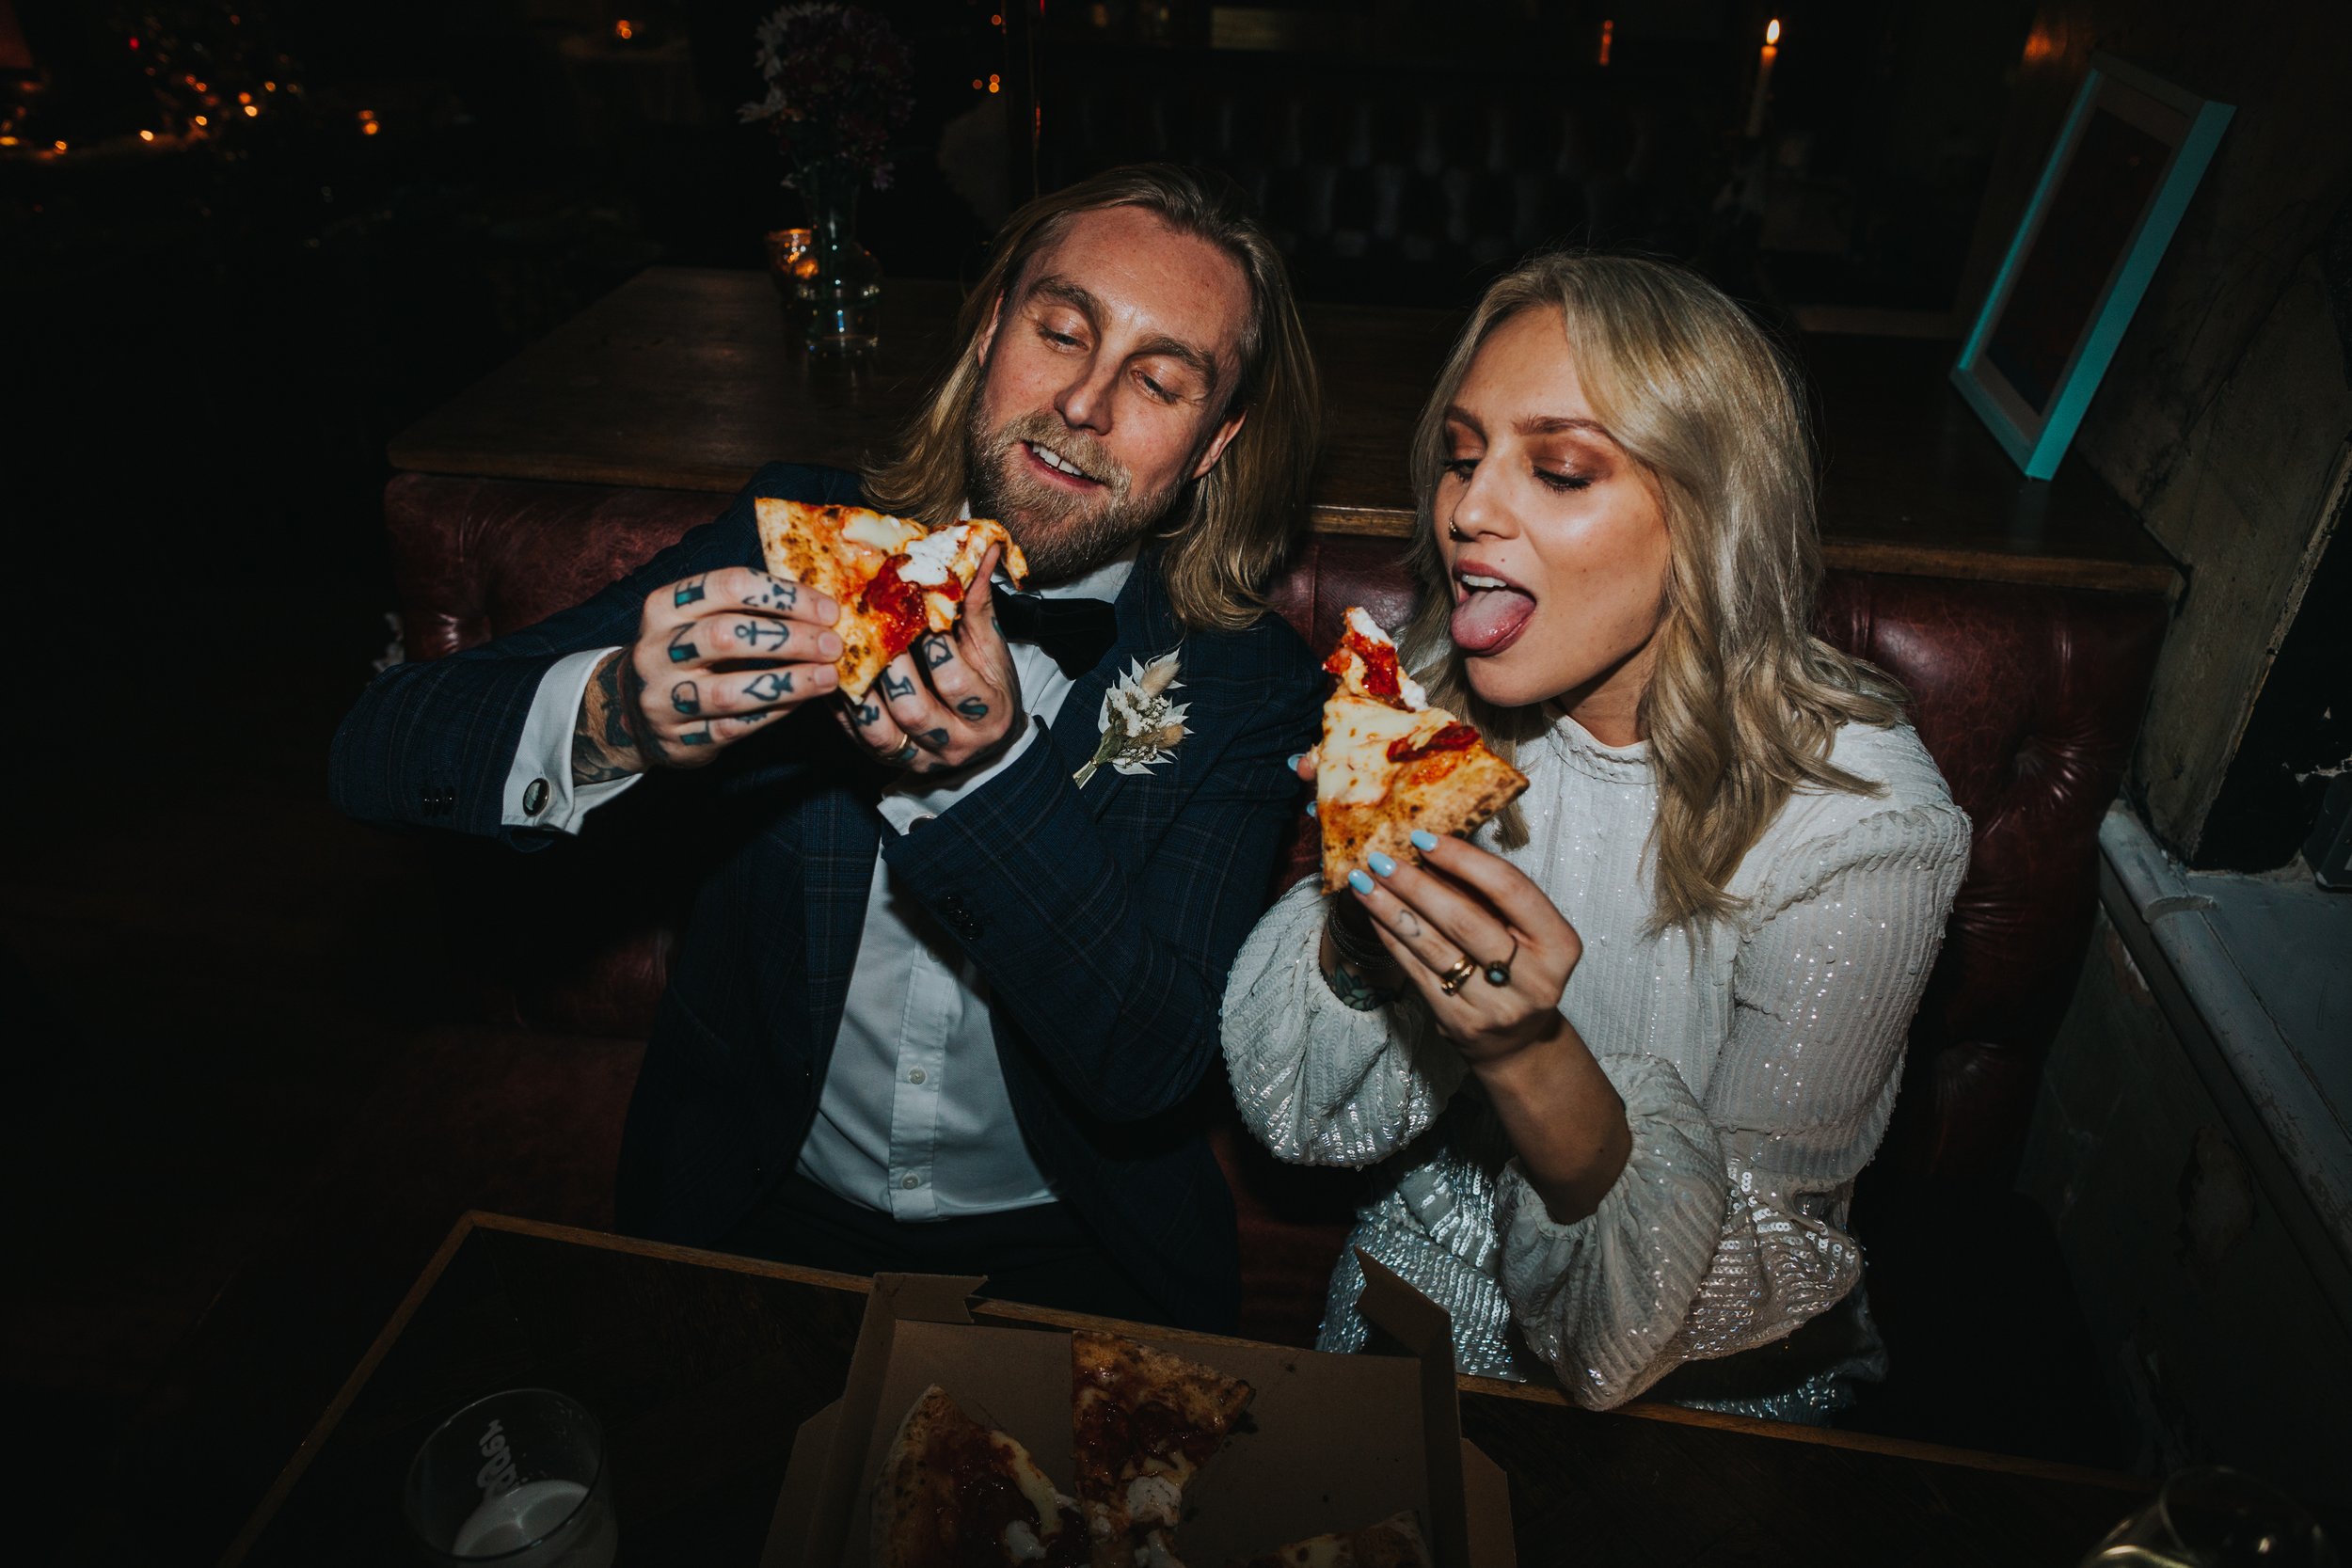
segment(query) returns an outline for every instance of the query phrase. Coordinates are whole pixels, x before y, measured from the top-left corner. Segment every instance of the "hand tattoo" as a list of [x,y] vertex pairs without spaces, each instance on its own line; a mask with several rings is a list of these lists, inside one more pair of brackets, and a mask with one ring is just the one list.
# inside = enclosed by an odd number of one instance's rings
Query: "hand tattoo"
[[950,739],[949,732],[945,729],[931,729],[914,737],[918,743],[929,749],[937,750],[945,747]]
[[977,696],[961,700],[955,705],[955,711],[968,721],[977,721],[986,718],[990,710],[988,705]]
[[706,595],[705,578],[698,577],[678,585],[674,594],[674,607],[682,609],[688,605],[704,599]]
[[678,714],[689,717],[696,716],[700,713],[699,696],[697,683],[692,680],[686,680],[673,687],[671,696],[672,705]]
[[713,744],[709,722],[706,721],[699,729],[683,732],[678,737],[678,744],[689,747],[703,746]]
[[772,703],[794,691],[793,675],[784,672],[769,672],[755,677],[744,689],[746,695],[760,703]]
[[756,589],[744,599],[746,603],[757,608],[789,610],[797,609],[798,586],[792,583],[771,579],[767,585]]
[[638,772],[644,764],[630,721],[635,682],[633,666],[625,650],[604,660],[596,670],[584,694],[580,714],[576,721],[572,752],[573,778],[577,785],[609,782]]
[[733,628],[734,636],[748,648],[755,650],[761,647],[764,641],[771,641],[780,650],[789,638],[790,628],[779,623],[760,620],[753,620],[737,624]]
[[899,699],[913,696],[917,689],[913,679],[894,676],[885,670],[880,678],[885,698]]
[[946,638],[934,635],[925,638],[921,645],[926,669],[936,670],[954,659],[955,654],[953,646]]
[[855,722],[862,727],[868,727],[880,721],[882,710],[876,705],[869,702],[861,702],[852,710]]
[[675,663],[686,662],[697,657],[697,651],[692,639],[693,627],[690,625],[676,629],[669,642],[667,650],[669,658]]

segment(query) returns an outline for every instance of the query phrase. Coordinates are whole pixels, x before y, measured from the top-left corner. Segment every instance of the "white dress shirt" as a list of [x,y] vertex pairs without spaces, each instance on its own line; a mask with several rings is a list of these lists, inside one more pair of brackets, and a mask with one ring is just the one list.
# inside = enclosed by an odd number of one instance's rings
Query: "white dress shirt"
[[[797,1172],[848,1201],[914,1222],[1035,1206],[1056,1199],[1053,1188],[1030,1153],[1009,1102],[995,1049],[985,980],[877,855],[858,953],[815,1122],[798,1156]],[[551,668],[537,689],[504,789],[504,822],[576,833],[588,813],[635,784],[638,775],[585,787],[571,784],[571,741],[585,686],[607,648],[568,656]],[[1009,644],[1030,721],[1023,735],[991,766],[946,785],[926,787],[913,776],[882,796],[878,809],[898,833],[946,811],[1014,762],[1056,719],[1073,683],[1043,650],[1013,641]],[[1134,567],[1134,549],[1084,578],[1040,591],[1045,597],[1117,598]]]

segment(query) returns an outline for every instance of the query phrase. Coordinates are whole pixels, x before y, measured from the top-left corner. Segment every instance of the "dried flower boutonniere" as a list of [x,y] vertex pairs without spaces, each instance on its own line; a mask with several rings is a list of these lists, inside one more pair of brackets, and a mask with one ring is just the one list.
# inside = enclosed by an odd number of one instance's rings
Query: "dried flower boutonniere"
[[1092,758],[1073,774],[1073,783],[1082,789],[1105,762],[1122,774],[1140,775],[1169,759],[1188,732],[1184,721],[1188,705],[1171,702],[1168,693],[1182,687],[1177,679],[1179,654],[1175,650],[1146,664],[1131,660],[1130,671],[1105,693],[1100,716],[1102,738]]

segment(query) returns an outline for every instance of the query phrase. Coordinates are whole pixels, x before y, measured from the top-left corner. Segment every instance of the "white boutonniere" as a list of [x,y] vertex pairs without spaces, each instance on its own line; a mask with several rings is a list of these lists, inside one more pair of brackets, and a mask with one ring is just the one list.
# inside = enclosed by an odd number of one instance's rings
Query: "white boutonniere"
[[1143,775],[1152,767],[1169,760],[1188,732],[1184,721],[1188,705],[1171,702],[1168,693],[1182,688],[1177,678],[1179,652],[1173,651],[1146,664],[1131,660],[1130,671],[1106,692],[1100,714],[1102,738],[1092,758],[1073,774],[1073,783],[1082,789],[1105,762],[1124,775]]

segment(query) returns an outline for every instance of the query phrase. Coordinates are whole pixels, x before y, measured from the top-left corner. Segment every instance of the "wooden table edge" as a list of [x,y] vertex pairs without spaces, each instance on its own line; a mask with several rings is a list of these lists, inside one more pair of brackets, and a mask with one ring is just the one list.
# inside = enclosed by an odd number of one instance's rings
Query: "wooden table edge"
[[[221,1560],[221,1568],[236,1568],[246,1558],[472,1231],[491,1230],[862,1293],[872,1291],[869,1278],[481,1211],[462,1215],[331,1402],[293,1454]],[[1911,1460],[2142,1494],[2152,1489],[2148,1480],[2124,1473],[1903,1439],[1771,1421],[1651,1402],[1634,1402],[1605,1414],[1719,1430]],[[973,1307],[975,1318],[1069,1328],[1098,1327],[1158,1340],[1200,1344],[1258,1345],[1260,1341],[1018,1304],[981,1301]],[[1465,1375],[1456,1378],[1458,1392],[1576,1408],[1558,1389]]]

